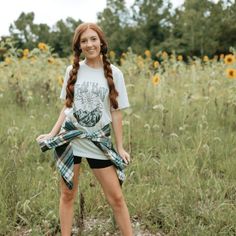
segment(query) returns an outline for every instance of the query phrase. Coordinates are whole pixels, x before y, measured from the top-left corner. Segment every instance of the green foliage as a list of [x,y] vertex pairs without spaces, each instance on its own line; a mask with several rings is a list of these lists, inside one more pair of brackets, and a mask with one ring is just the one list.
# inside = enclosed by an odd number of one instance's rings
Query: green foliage
[[124,51],[127,51],[127,46],[132,42],[129,42],[129,38],[127,38],[130,32],[128,24],[130,17],[129,12],[125,5],[125,1],[108,0],[107,2],[107,6],[103,11],[98,14],[98,23],[102,28],[107,36],[108,41],[110,49],[115,51],[120,54]]
[[29,13],[22,13],[16,21],[10,27],[10,32],[13,39],[17,42],[15,47],[25,49],[25,48],[32,49],[37,47],[38,43],[42,42],[51,45],[53,51],[60,55],[64,57],[70,55],[71,51],[72,39],[75,28],[83,21],[79,20],[77,21],[70,17],[68,17],[65,21],[61,20],[58,21],[52,30],[48,25],[44,24],[34,24],[34,12]]
[[53,47],[55,52],[56,52],[62,57],[64,57],[70,55],[72,51],[72,40],[75,28],[81,23],[83,22],[80,20],[77,21],[70,17],[68,18],[67,18],[65,22],[62,20],[61,20],[57,22],[53,31],[50,36],[50,38],[49,45],[53,45],[51,46]]
[[215,23],[221,21],[221,14],[222,9],[220,10],[218,5],[208,0],[203,0],[199,1],[193,0],[186,0],[181,9],[177,10],[175,14],[172,19],[173,28],[171,36],[163,45],[167,51],[169,47],[170,48],[174,48],[178,53],[186,53],[189,55],[195,55],[200,56],[213,54],[219,46],[220,25]]
[[[127,8],[124,0],[120,1],[116,0],[107,0],[106,8],[102,11],[98,13],[97,22],[103,29],[107,37],[110,49],[120,55],[131,46],[135,53],[141,54],[144,49],[148,49],[152,51],[154,56],[159,50],[164,50],[169,53],[173,51],[186,56],[201,56],[206,55],[211,56],[215,54],[228,53],[228,48],[231,46],[235,47],[236,23],[235,18],[236,2],[232,1],[190,0],[186,0],[182,6],[174,10],[171,5],[170,1],[156,0],[135,0],[131,7]],[[71,46],[73,34],[75,29],[82,21],[68,17],[65,21],[59,19],[55,25],[51,28],[45,24],[34,24],[34,12],[29,13],[22,13],[19,17],[10,27],[10,36],[17,42],[16,47],[22,49],[27,48],[32,49],[42,42],[50,45],[54,52],[63,57],[70,55],[72,51]]]
[[[211,56],[217,53],[227,53],[229,47],[235,45],[235,17],[233,16],[235,8],[235,2],[230,2],[226,3],[222,1],[215,3],[209,0],[188,0],[179,8],[174,11],[171,8],[171,2],[159,0],[157,1],[136,0],[130,9],[127,9],[123,1],[118,4],[116,0],[108,2],[107,7],[98,15],[98,22],[103,28],[106,34],[110,43],[110,48],[120,55],[123,51],[127,51],[127,48],[131,46],[134,52],[141,54],[144,48],[149,49],[155,54],[162,49],[168,52],[176,51],[176,53],[191,56],[200,56],[207,55]],[[122,19],[126,19],[125,23]]]
[[[170,12],[171,6],[170,1],[156,0],[149,1],[145,0],[144,1],[136,0],[133,5],[134,13],[134,18],[138,26],[137,30],[144,33],[140,36],[142,36],[141,41],[143,41],[139,48],[139,53],[142,48],[147,48],[151,50],[156,49],[153,47],[156,47],[168,37],[168,31],[170,30],[168,22],[170,17]],[[135,51],[138,49],[134,47]]]
[[[221,33],[219,39],[219,50],[223,51],[227,51],[228,48],[232,46],[233,47],[235,48],[236,46],[236,27],[235,20],[236,2],[234,1],[228,1],[228,6],[226,3],[226,6],[223,10],[220,15],[221,16],[220,25],[220,29]],[[223,5],[222,1],[219,2],[218,5],[221,3]]]
[[[235,184],[236,173],[235,156],[236,132],[235,114],[236,110],[235,81],[224,78],[226,66],[222,60],[202,61],[198,58],[186,64],[173,56],[169,57],[163,53],[162,65],[154,64],[148,52],[144,58],[133,53],[131,49],[121,57],[121,69],[124,73],[131,108],[124,110],[123,122],[124,142],[125,148],[131,153],[132,163],[126,170],[127,180],[124,184],[123,189],[131,215],[135,233],[144,235],[146,229],[148,235],[160,233],[164,235],[234,235],[236,231],[235,212],[236,189]],[[50,130],[57,118],[62,105],[58,98],[62,82],[56,76],[63,76],[69,61],[54,57],[46,46],[44,50],[36,48],[29,52],[26,58],[18,58],[16,49],[12,48],[8,54],[11,60],[0,63],[0,103],[1,107],[0,126],[1,157],[0,177],[2,181],[0,189],[0,226],[2,235],[57,235],[59,226],[58,211],[59,192],[58,175],[51,153],[41,153],[35,139],[40,134]],[[90,225],[80,234],[85,235],[104,235],[107,231],[116,236],[116,227],[112,224],[111,211],[105,200],[100,188],[87,165],[83,161],[81,170],[79,194],[75,207],[75,228],[77,227],[80,215],[80,192],[85,197],[84,208],[85,223]],[[159,82],[152,79],[159,75]],[[120,59],[113,55],[114,61]],[[48,59],[53,57],[54,61]]]

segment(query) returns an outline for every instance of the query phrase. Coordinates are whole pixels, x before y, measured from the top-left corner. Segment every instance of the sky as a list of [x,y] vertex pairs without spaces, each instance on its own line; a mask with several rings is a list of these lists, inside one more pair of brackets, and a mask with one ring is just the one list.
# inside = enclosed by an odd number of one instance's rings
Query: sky
[[[0,36],[9,35],[9,28],[10,24],[14,22],[19,17],[22,12],[28,13],[33,11],[35,14],[34,23],[38,24],[41,23],[45,23],[51,27],[59,20],[61,19],[65,20],[67,17],[71,17],[76,20],[80,19],[83,21],[92,22],[96,22],[97,13],[102,11],[106,6],[106,0],[19,0],[7,0],[1,4],[1,8],[0,21],[1,22],[0,29]],[[185,0],[171,0],[174,7],[180,6]],[[127,7],[131,6],[135,0],[125,0]],[[4,0],[0,0],[0,2]]]

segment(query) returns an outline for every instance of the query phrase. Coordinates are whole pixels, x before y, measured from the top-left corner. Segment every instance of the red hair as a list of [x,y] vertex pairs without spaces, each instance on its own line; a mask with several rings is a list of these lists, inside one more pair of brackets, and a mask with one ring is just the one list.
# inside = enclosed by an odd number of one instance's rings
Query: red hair
[[78,71],[80,67],[80,56],[82,51],[80,48],[80,38],[83,32],[84,32],[88,29],[91,29],[95,31],[98,35],[101,42],[101,51],[103,63],[104,71],[104,75],[107,80],[108,85],[109,89],[109,97],[111,105],[114,109],[118,109],[118,104],[116,98],[118,95],[118,93],[116,89],[113,81],[113,77],[112,73],[111,64],[108,59],[107,56],[108,47],[107,42],[105,38],[104,32],[102,30],[97,24],[93,23],[81,23],[76,29],[74,34],[72,48],[73,46],[74,57],[72,70],[70,71],[69,78],[67,83],[66,92],[66,103],[65,103],[67,107],[72,107],[72,105],[74,98],[74,84],[76,83]]

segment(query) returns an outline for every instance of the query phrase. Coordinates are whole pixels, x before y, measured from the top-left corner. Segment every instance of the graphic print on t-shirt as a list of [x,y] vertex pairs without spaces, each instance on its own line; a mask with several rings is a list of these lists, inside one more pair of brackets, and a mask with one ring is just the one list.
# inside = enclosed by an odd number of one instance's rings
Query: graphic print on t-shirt
[[102,115],[103,107],[102,103],[104,102],[105,97],[108,92],[108,89],[99,85],[99,83],[95,82],[87,82],[85,81],[82,83],[75,84],[74,91],[75,96],[74,97],[74,103],[75,109],[74,116],[77,120],[77,121],[81,126],[88,127],[92,127],[96,125],[99,121],[100,120]]

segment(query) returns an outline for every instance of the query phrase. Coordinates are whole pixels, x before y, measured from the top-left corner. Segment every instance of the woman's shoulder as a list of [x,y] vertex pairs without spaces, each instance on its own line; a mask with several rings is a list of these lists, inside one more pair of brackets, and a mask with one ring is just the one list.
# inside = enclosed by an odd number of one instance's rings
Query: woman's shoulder
[[119,68],[113,64],[111,64],[111,66],[112,72],[114,77],[118,77],[123,76],[123,74],[121,70],[119,69],[121,68]]
[[[70,72],[73,67],[72,63],[70,66],[69,64],[66,68],[66,71],[69,72]],[[81,67],[82,66],[84,65],[84,61],[80,61],[79,63]]]
[[70,71],[71,70],[73,66],[72,65],[68,65],[66,68],[66,71]]

